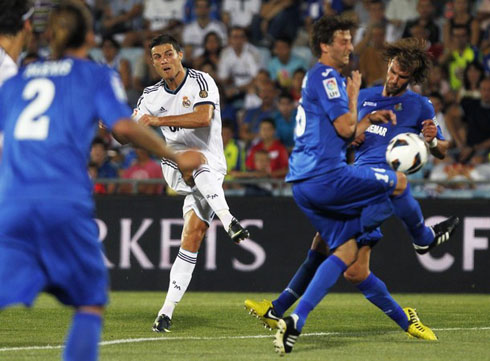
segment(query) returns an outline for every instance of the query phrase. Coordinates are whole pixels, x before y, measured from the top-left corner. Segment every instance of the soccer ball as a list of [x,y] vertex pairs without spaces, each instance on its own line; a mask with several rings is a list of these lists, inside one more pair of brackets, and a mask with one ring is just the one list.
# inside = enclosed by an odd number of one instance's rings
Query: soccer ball
[[415,173],[423,167],[427,161],[429,150],[427,145],[416,133],[402,133],[391,139],[386,150],[386,161],[394,171],[400,171],[409,174]]

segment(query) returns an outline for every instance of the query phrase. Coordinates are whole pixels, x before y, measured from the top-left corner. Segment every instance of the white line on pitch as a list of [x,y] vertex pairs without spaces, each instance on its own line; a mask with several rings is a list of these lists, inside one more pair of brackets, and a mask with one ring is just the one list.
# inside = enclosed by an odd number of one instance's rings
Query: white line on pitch
[[[131,343],[159,341],[186,340],[223,340],[246,339],[253,339],[270,338],[274,335],[272,333],[268,335],[255,335],[233,336],[201,337],[196,336],[176,337],[162,337],[140,338],[135,338],[123,339],[108,341],[103,341],[98,344],[102,346]],[[44,346],[7,347],[0,348],[0,352],[17,351],[42,350],[60,349],[64,347],[63,345],[47,345]],[[301,335],[301,337],[328,336],[333,336],[344,335],[344,336],[361,334],[365,335],[367,333],[359,332],[316,332],[312,333],[306,333]],[[432,328],[436,331],[471,331],[490,330],[490,327],[478,327],[464,328]],[[399,331],[390,331],[394,333]]]

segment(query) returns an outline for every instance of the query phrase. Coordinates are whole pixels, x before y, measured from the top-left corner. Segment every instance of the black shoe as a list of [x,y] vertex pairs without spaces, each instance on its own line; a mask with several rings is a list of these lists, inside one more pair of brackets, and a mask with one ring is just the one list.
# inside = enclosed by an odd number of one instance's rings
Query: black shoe
[[275,352],[282,356],[286,353],[290,353],[301,332],[297,330],[296,326],[298,319],[298,315],[292,315],[278,321],[278,330],[275,336],[275,340],[273,341]]
[[232,240],[236,243],[239,243],[250,236],[250,235],[249,231],[245,228],[243,228],[236,218],[233,218],[227,231]]
[[171,332],[170,329],[172,322],[170,318],[167,315],[164,314],[157,316],[153,324],[152,329],[155,332]]
[[433,226],[432,227],[435,235],[432,243],[427,246],[419,246],[414,244],[415,251],[419,254],[425,254],[434,248],[442,244],[448,240],[455,229],[459,223],[459,218],[455,216],[452,216],[447,219]]

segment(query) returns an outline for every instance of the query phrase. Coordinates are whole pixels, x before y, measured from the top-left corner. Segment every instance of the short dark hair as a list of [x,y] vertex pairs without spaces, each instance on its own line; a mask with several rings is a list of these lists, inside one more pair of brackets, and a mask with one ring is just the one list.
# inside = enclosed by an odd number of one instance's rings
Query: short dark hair
[[291,38],[286,36],[279,36],[274,40],[274,44],[276,44],[278,42],[282,42],[288,44],[289,47],[292,47],[292,43],[293,43]]
[[263,118],[260,123],[260,124],[267,123],[271,124],[272,125],[274,129],[276,129],[276,125],[274,119],[272,118]]
[[178,41],[172,36],[168,34],[163,34],[153,38],[150,43],[150,50],[154,47],[159,45],[166,44],[171,44],[176,51],[178,52],[182,52],[182,47]]
[[28,14],[31,8],[33,7],[32,0],[2,0],[0,3],[0,34],[10,35],[14,35],[21,31],[24,25],[25,20],[27,20],[22,18]]
[[387,44],[383,53],[385,60],[389,62],[393,60],[397,61],[402,71],[411,72],[411,82],[419,84],[423,82],[427,78],[431,65],[431,60],[429,55],[425,49],[425,41],[414,38],[404,38],[390,44]]
[[108,151],[108,145],[106,141],[102,138],[97,136],[97,137],[94,138],[91,144],[91,146],[98,145],[102,145],[106,151],[107,149]]
[[326,44],[331,45],[334,39],[334,33],[339,30],[343,31],[346,30],[351,30],[355,28],[354,22],[348,19],[343,18],[339,16],[323,16],[318,20],[314,23],[311,37],[310,42],[310,46],[313,53],[317,57],[321,57],[321,48],[320,44]]
[[107,35],[103,37],[102,41],[102,45],[107,41],[111,43],[113,47],[119,50],[121,47],[120,43],[112,36],[111,35]]

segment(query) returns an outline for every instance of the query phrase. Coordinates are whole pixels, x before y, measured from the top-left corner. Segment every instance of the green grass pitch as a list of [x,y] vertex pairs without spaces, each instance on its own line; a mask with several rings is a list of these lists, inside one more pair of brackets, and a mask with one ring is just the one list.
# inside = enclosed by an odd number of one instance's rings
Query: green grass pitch
[[[490,360],[490,295],[414,294],[398,294],[394,295],[401,305],[415,307],[424,323],[432,327],[440,339],[435,342],[410,339],[395,324],[359,294],[330,294],[312,313],[292,353],[285,356],[284,360],[320,360],[377,361],[382,360],[405,361],[433,361]],[[225,293],[203,293],[191,292],[185,295],[174,314],[172,333],[158,334],[151,331],[151,325],[164,297],[164,292],[112,292],[110,304],[107,311],[99,356],[100,360],[128,361],[175,360],[183,361],[200,360],[224,361],[249,360],[278,360],[279,356],[274,353],[272,343],[273,333],[263,328],[257,319],[251,317],[243,308],[245,298],[263,299],[275,297],[271,294]],[[10,308],[0,313],[0,361],[60,360],[62,341],[71,318],[71,310],[61,306],[51,297],[42,295],[32,309]]]

